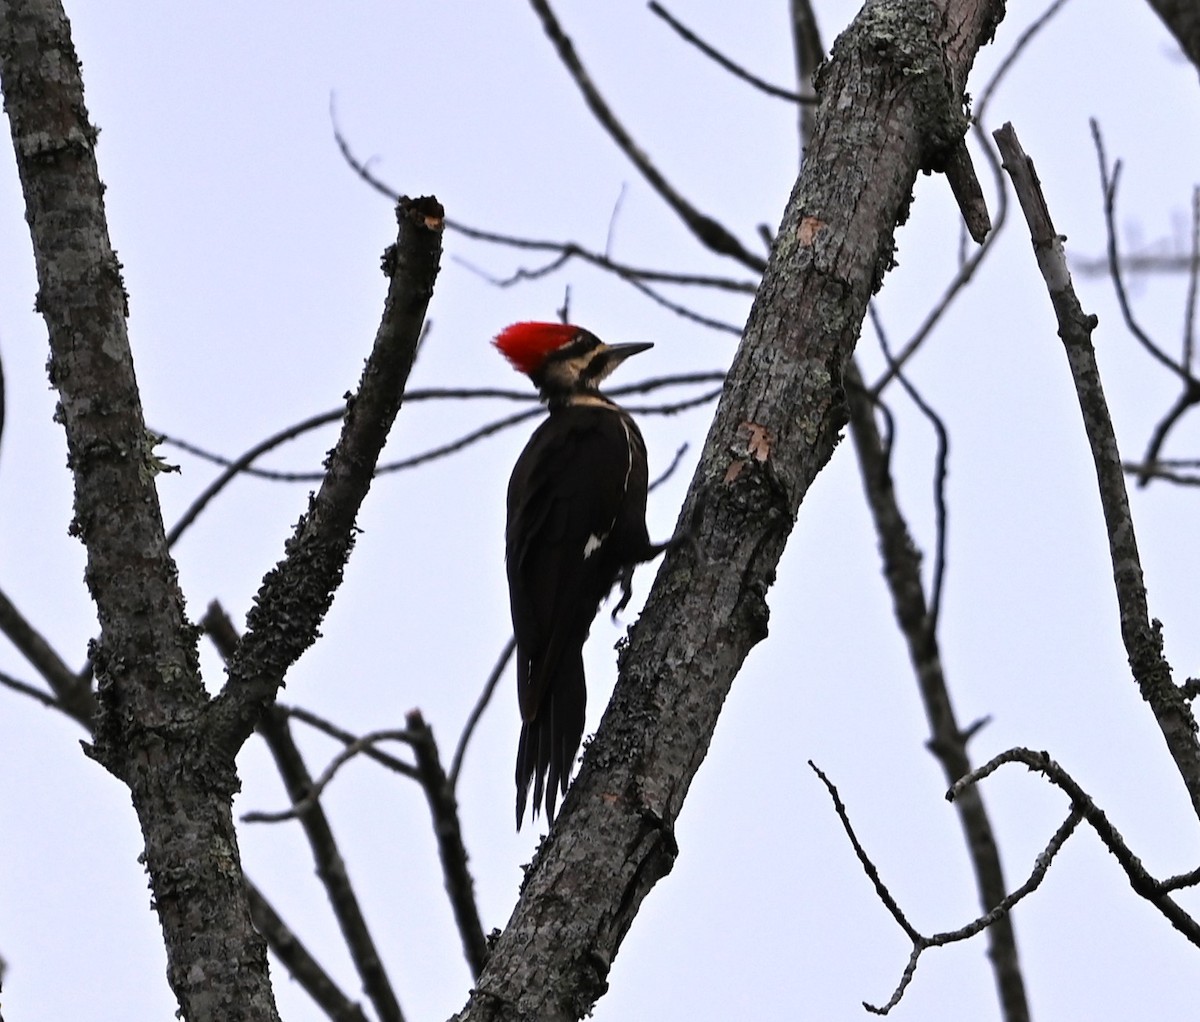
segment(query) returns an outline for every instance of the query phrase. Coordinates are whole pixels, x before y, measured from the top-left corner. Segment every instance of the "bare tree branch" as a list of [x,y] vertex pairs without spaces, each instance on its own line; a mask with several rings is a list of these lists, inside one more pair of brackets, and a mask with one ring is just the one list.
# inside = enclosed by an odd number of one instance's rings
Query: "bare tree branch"
[[[753,294],[756,286],[755,282],[708,274],[693,274],[631,266],[613,259],[610,254],[612,228],[603,254],[595,252],[576,242],[543,240],[479,229],[454,220],[447,220],[447,228],[472,239],[518,249],[554,253],[554,258],[542,267],[533,269],[520,268],[507,278],[495,277],[460,258],[456,260],[496,286],[506,287],[522,282],[541,278],[563,267],[574,258],[613,273],[624,280],[707,288],[720,291]],[[346,159],[357,170],[362,171],[339,135],[339,144]]]
[[269,947],[295,981],[299,983],[328,1018],[336,1022],[368,1022],[359,1004],[349,999],[313,957],[292,930],[288,927],[254,885],[247,881],[246,887],[251,914],[256,927],[264,936]]
[[[345,414],[345,408],[311,417],[281,431],[255,445],[235,460],[227,462],[225,470],[196,498],[168,533],[167,539],[168,545],[173,545],[215,497],[239,475],[250,472],[252,463],[258,458],[276,447],[316,428],[340,420]],[[164,436],[163,440],[189,452],[217,460],[184,441],[171,439]]]
[[1184,331],[1182,361],[1183,368],[1190,374],[1192,373],[1195,345],[1195,333],[1198,291],[1200,293],[1200,186],[1193,189],[1192,202],[1191,261],[1188,277],[1187,295],[1185,301]]
[[467,719],[453,755],[449,778],[452,787],[457,785],[466,750],[478,722],[489,703],[498,683],[515,651],[515,637],[510,637],[501,652],[484,686],[480,696]]
[[4,592],[0,590],[0,630],[38,672],[51,688],[55,705],[90,731],[96,710],[96,701],[89,683],[83,682],[63,661],[49,644],[12,603]]
[[1109,271],[1122,315],[1129,330],[1153,358],[1187,383],[1191,380],[1185,369],[1162,350],[1136,320],[1124,283],[1116,224],[1116,201],[1122,166],[1121,160],[1117,160],[1109,167],[1098,122],[1093,118],[1090,123],[1100,169],[1107,237],[1107,248]]
[[1157,909],[1192,944],[1200,947],[1200,924],[1169,897],[1170,891],[1200,883],[1200,869],[1160,882],[1148,873],[1137,856],[1129,849],[1121,835],[1094,801],[1070,775],[1046,753],[1022,748],[1014,748],[1002,753],[957,782],[947,793],[947,799],[952,801],[1007,763],[1019,763],[1045,776],[1071,798],[1072,810],[1086,820],[1124,871],[1132,889]]
[[13,0],[0,6],[0,75],[37,267],[39,306],[50,336],[50,378],[59,395],[57,418],[63,424],[76,491],[72,532],[87,546],[86,580],[97,607],[101,635],[92,647],[100,706],[91,754],[129,787],[145,843],[144,857],[164,938],[168,980],[188,1022],[230,1022],[239,1017],[274,1022],[278,1017],[269,980],[265,943],[251,922],[230,803],[238,782],[233,757],[199,735],[208,697],[199,675],[195,628],[188,623],[164,529],[154,477],[165,469],[145,424],[126,329],[127,300],[118,259],[111,246],[94,148],[98,130],[89,121],[69,22],[58,0]]
[[355,533],[355,517],[372,481],[374,466],[400,406],[438,268],[441,245],[443,210],[435,199],[402,200],[397,209],[398,241],[385,255],[384,268],[391,282],[374,348],[368,358],[358,390],[347,411],[340,438],[329,459],[325,479],[285,548],[285,559],[267,574],[247,618],[247,631],[229,663],[227,683],[213,704],[213,739],[230,752],[240,748],[263,710],[275,697],[288,668],[313,641],[340,579]]
[[[620,674],[611,700],[562,809],[527,878],[522,896],[457,1022],[534,1018],[547,1022],[580,1018],[603,991],[611,963],[644,897],[671,868],[676,852],[673,826],[708,744],[722,703],[747,653],[767,632],[766,596],[800,502],[829,457],[845,417],[842,378],[871,294],[888,266],[896,221],[909,202],[915,177],[959,115],[961,95],[932,81],[964,80],[977,48],[992,34],[1001,7],[990,3],[956,2],[948,16],[931,4],[884,0],[869,4],[840,39],[823,75],[814,140],[789,205],[681,515],[680,525],[692,539],[667,555],[643,612],[620,656]],[[936,125],[929,119],[940,109],[946,118]]]
[[863,1007],[872,1014],[886,1015],[899,1003],[912,980],[921,954],[930,947],[942,946],[968,939],[985,930],[1003,924],[1010,928],[1009,913],[1018,902],[1040,886],[1055,856],[1083,818],[1083,813],[1074,807],[1037,858],[1029,878],[1013,892],[1002,897],[983,915],[955,930],[924,936],[911,924],[880,877],[877,869],[855,834],[846,809],[835,787],[825,774],[810,760],[809,765],[826,787],[841,823],[864,870],[874,886],[878,897],[912,942],[913,947],[901,978],[890,1000],[881,1007],[863,1001]]
[[[299,818],[312,853],[317,875],[323,886],[357,972],[381,1022],[404,1022],[404,1017],[364,916],[328,820],[319,803],[319,794],[335,773],[336,765],[330,767],[315,785],[289,729],[287,710],[271,704],[258,722],[257,729],[268,746],[295,810],[284,815]],[[226,661],[236,653],[240,639],[228,616],[216,602],[209,605],[203,624],[207,634]],[[245,822],[268,814],[243,814]]]
[[796,103],[814,105],[818,101],[813,93],[802,94],[776,86],[751,73],[703,40],[672,15],[660,4],[652,0],[648,5],[649,10],[665,22],[686,42],[690,44],[738,79],[769,95]]
[[[345,414],[342,409],[311,417],[268,438],[237,459],[232,459],[176,437],[163,437],[164,441],[197,457],[235,471],[222,473],[193,504],[193,508],[207,503],[238,474],[279,482],[321,482],[326,476],[321,472],[266,469],[252,465],[253,459],[301,433],[339,420]],[[542,414],[541,406],[537,406],[499,419],[472,430],[456,439],[403,459],[380,464],[375,467],[375,476],[406,470],[455,453],[481,440]],[[436,388],[405,393],[405,402],[436,399],[503,398],[534,406],[538,400],[535,392],[492,388]],[[689,386],[724,381],[724,372],[708,371],[656,377],[606,390],[613,397],[649,393],[676,386]],[[720,392],[716,389],[685,400],[638,406],[635,410],[642,415],[670,415],[710,402]]]
[[277,703],[291,718],[302,722],[340,741],[346,746],[359,744],[360,754],[380,764],[395,773],[413,780],[419,779],[414,766],[384,752],[371,743],[360,743],[361,737],[350,733],[306,709]]
[[1151,355],[1180,379],[1181,390],[1175,401],[1152,431],[1143,460],[1147,469],[1138,474],[1139,485],[1144,486],[1159,475],[1149,469],[1156,465],[1170,431],[1190,408],[1200,403],[1200,381],[1192,373],[1194,319],[1196,304],[1196,282],[1200,269],[1200,197],[1200,189],[1193,197],[1193,223],[1188,294],[1185,303],[1185,316],[1182,360],[1177,363],[1162,350],[1136,320],[1124,283],[1123,265],[1127,262],[1120,257],[1115,219],[1117,191],[1121,168],[1120,160],[1114,162],[1110,171],[1098,122],[1093,118],[1090,123],[1101,172],[1107,241],[1107,266],[1124,320],[1129,330]]
[[[309,776],[290,735],[268,730],[267,718],[285,718],[291,715],[289,711],[275,704],[267,711],[258,729],[263,735],[276,758],[280,771],[285,777],[292,801],[288,808],[276,811],[251,810],[242,814],[241,819],[243,823],[278,823],[293,820],[305,821],[311,816],[325,816],[320,810],[320,799],[325,790],[346,764],[381,743],[395,741],[413,745],[416,737],[411,730],[390,728],[369,732],[355,739],[336,754],[316,780]],[[419,780],[418,772],[410,766],[403,774]],[[294,756],[296,762],[283,762]]]
[[[862,385],[856,364],[846,371],[851,433],[860,465],[860,472],[877,533],[893,609],[906,643],[930,731],[929,748],[939,762],[949,785],[965,775],[972,769],[967,746],[973,730],[959,725],[947,682],[936,629],[921,580],[921,559],[896,497],[884,443],[875,422],[871,397]],[[970,800],[957,803],[958,814],[973,869],[981,908],[988,914],[1004,901],[1007,889],[995,834],[981,793],[973,789]],[[1012,922],[1002,914],[988,930],[989,958],[993,968],[1003,1018],[1008,1022],[1024,1022],[1031,1017]],[[912,976],[919,950],[915,948],[903,981],[888,1007],[895,1006]]]
[[465,955],[474,978],[478,978],[488,957],[488,949],[479,914],[453,784],[443,770],[432,731],[417,709],[406,715],[406,724],[411,734],[419,778],[428,803],[442,867],[445,886],[460,935]]
[[1200,746],[1196,738],[1197,724],[1186,699],[1171,680],[1171,670],[1162,653],[1161,625],[1150,619],[1135,531],[1123,477],[1123,468],[1090,337],[1097,318],[1084,313],[1073,290],[1061,236],[1055,230],[1032,162],[1023,150],[1010,123],[994,134],[1028,223],[1037,260],[1053,304],[1092,452],[1108,535],[1122,635],[1133,674],[1143,697],[1151,708],[1192,801],[1194,811],[1200,816]]
[[[0,685],[27,697],[31,698],[45,707],[55,709],[65,713],[66,711],[58,699],[51,693],[43,691],[35,686],[14,677],[4,672],[0,672]],[[89,726],[85,723],[85,727]]]
[[[304,807],[297,814],[311,849],[317,876],[325,890],[356,970],[381,1022],[404,1022],[404,1016],[353,886],[329,822],[318,800],[320,790],[332,776],[335,768],[331,767],[315,785],[288,728],[287,713],[276,706],[270,706],[259,721],[258,730],[267,743],[289,795],[295,805]],[[245,814],[242,819],[249,820],[251,814]],[[348,749],[340,755],[350,756]]]
[[564,32],[546,0],[530,0],[562,63],[581,92],[592,113],[617,146],[631,161],[650,185],[702,243],[713,252],[732,258],[749,269],[760,272],[764,269],[765,260],[747,250],[729,231],[713,218],[701,212],[677,192],[635,142],[612,111],[584,68],[569,37]]

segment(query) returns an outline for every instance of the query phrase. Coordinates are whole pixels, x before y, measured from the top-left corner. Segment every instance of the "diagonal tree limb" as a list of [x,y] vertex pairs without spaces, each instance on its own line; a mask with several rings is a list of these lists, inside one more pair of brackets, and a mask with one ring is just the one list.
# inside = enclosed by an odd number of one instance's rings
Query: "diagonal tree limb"
[[80,66],[65,13],[57,0],[12,0],[0,5],[0,77],[32,240],[39,285],[38,307],[48,325],[51,381],[59,393],[58,419],[64,427],[75,486],[73,532],[87,547],[86,581],[96,604],[101,635],[92,648],[99,706],[91,755],[129,786],[144,840],[144,857],[164,938],[168,981],[188,1022],[233,1022],[277,1019],[264,942],[251,923],[230,802],[238,783],[233,759],[200,738],[197,724],[209,699],[199,676],[196,629],[188,623],[165,535],[154,477],[164,469],[144,422],[126,328],[127,298],[108,232],[95,151],[97,132],[87,117]]
[[255,886],[247,881],[247,893],[252,917],[256,927],[264,936],[270,949],[285,967],[292,978],[302,986],[305,991],[332,1022],[369,1022],[358,1004],[348,998],[319,964]]
[[[328,819],[318,800],[309,798],[314,789],[313,780],[290,731],[287,709],[272,704],[262,716],[257,727],[273,758],[292,804],[307,803],[305,811],[298,815],[313,856],[317,875],[323,886],[357,972],[380,1022],[404,1022],[404,1017],[362,910]],[[216,602],[211,603],[201,624],[224,660],[235,654],[240,640],[232,621]]]
[[686,42],[690,44],[730,74],[766,94],[800,104],[816,105],[816,96],[810,91],[803,94],[776,86],[751,73],[705,41],[676,18],[655,0],[651,0],[648,6],[649,10],[662,20]]
[[414,734],[413,746],[419,780],[427,799],[443,872],[444,883],[472,976],[477,979],[487,959],[488,948],[479,914],[472,877],[468,867],[468,856],[462,833],[459,810],[452,781],[448,778],[441,764],[437,746],[431,729],[417,709],[406,715],[406,726]]
[[[868,304],[890,262],[895,225],[907,208],[918,171],[953,135],[962,104],[948,82],[964,80],[977,49],[990,37],[1001,12],[999,4],[955,0],[946,12],[921,0],[874,0],[839,39],[820,79],[816,129],[806,162],[787,206],[772,254],[681,514],[680,525],[692,541],[669,553],[622,655],[615,692],[560,812],[528,875],[522,895],[458,1021],[537,1019],[542,1022],[579,1019],[604,991],[612,962],[645,896],[672,867],[676,854],[674,823],[705,753],[724,698],[750,649],[766,635],[768,591],[801,500],[831,455],[845,417],[842,379]],[[955,29],[948,40],[942,33],[948,16]],[[942,109],[945,122],[930,121]]]
[[[300,816],[300,822],[312,852],[317,876],[325,890],[354,965],[380,1022],[404,1022],[404,1017],[377,946],[371,933],[328,819],[319,802],[312,802]],[[272,704],[261,717],[258,727],[276,764],[291,801],[296,804],[305,800],[312,788],[312,779],[291,734],[286,710]]]
[[[929,749],[938,760],[948,784],[952,784],[972,770],[967,745],[970,731],[959,724],[945,675],[937,633],[933,626],[921,578],[921,558],[897,499],[872,403],[854,364],[846,372],[851,431],[865,491],[879,541],[885,576],[898,623],[905,640],[930,730]],[[1001,903],[1007,891],[998,845],[981,792],[972,788],[969,800],[955,802],[975,877],[979,903],[986,913]],[[1003,1018],[1008,1022],[1031,1018],[1012,921],[1005,913],[988,930],[989,952]]]
[[43,637],[10,601],[4,592],[0,590],[0,630],[50,686],[55,704],[65,713],[90,730],[96,711],[96,700],[89,683],[81,683],[79,676],[72,671]]
[[954,801],[1006,763],[1019,763],[1043,775],[1070,797],[1072,810],[1090,825],[1125,873],[1132,889],[1152,905],[1193,945],[1200,947],[1200,923],[1182,908],[1169,896],[1172,891],[1194,885],[1200,878],[1200,869],[1159,882],[1149,873],[1104,812],[1070,774],[1046,753],[1018,747],[1005,751],[954,784],[946,794],[946,799]]
[[263,709],[275,698],[287,670],[316,637],[354,542],[356,514],[371,484],[374,467],[402,401],[404,387],[412,365],[439,264],[444,213],[436,198],[402,199],[397,208],[398,240],[385,254],[384,265],[390,285],[379,330],[356,394],[350,401],[338,443],[329,457],[325,479],[285,546],[285,557],[266,575],[247,619],[247,630],[227,667],[228,678],[209,715],[213,741],[233,755],[252,731]]
[[1122,635],[1135,681],[1152,711],[1189,794],[1195,812],[1200,817],[1200,745],[1197,741],[1197,724],[1183,692],[1172,682],[1170,666],[1162,654],[1161,623],[1150,618],[1132,514],[1125,485],[1122,464],[1090,336],[1098,322],[1095,316],[1084,314],[1073,288],[1061,236],[1055,230],[1032,162],[1023,150],[1010,123],[994,133],[1029,227],[1037,261],[1051,298],[1075,387],[1095,466],[1101,504],[1106,522]]
[[[934,573],[934,606],[930,607],[921,578],[921,556],[899,504],[891,477],[890,446],[881,435],[874,412],[878,401],[865,387],[855,356],[846,369],[846,385],[850,427],[864,489],[884,563],[884,576],[892,599],[894,612],[905,642],[930,730],[929,748],[941,766],[949,785],[968,772],[971,765],[967,747],[970,731],[959,724],[944,671],[937,631],[937,610],[944,564],[945,514],[939,515],[937,568]],[[999,849],[982,794],[976,790],[972,799],[956,806],[983,911],[993,910],[1006,896],[1006,884]],[[1030,1012],[1012,921],[1005,913],[988,929],[989,955],[1004,1022],[1028,1022]],[[804,81],[816,68],[806,65],[802,56],[823,53],[815,16],[810,11],[797,22],[805,37],[796,39],[799,75]],[[1003,181],[999,180],[996,228],[969,261],[976,265],[985,255],[1003,223],[1007,206]],[[943,501],[944,459],[939,455],[938,500]],[[990,163],[997,163],[989,147],[984,145]],[[904,382],[898,366],[894,373]]]
[[583,66],[570,39],[565,33],[546,0],[530,0],[531,5],[538,16],[562,63],[569,73],[596,119],[651,186],[700,241],[713,252],[732,258],[751,270],[762,271],[765,264],[761,257],[748,251],[734,235],[714,219],[696,208],[673,187],[646,154],[636,143],[608,105]]
[[901,978],[890,1000],[882,1007],[863,1002],[864,1009],[873,1014],[886,1015],[899,1003],[912,980],[921,954],[929,948],[966,940],[985,930],[991,931],[1002,924],[1011,927],[1010,912],[1016,904],[1040,886],[1054,858],[1084,817],[1084,812],[1073,806],[1067,818],[1051,838],[1043,852],[1038,856],[1028,879],[1011,893],[1000,892],[1000,897],[980,916],[960,928],[927,936],[919,932],[910,922],[880,876],[878,870],[859,840],[836,788],[826,775],[810,760],[808,764],[825,786],[841,823],[860,863],[875,889],[878,898],[912,942],[912,951]]

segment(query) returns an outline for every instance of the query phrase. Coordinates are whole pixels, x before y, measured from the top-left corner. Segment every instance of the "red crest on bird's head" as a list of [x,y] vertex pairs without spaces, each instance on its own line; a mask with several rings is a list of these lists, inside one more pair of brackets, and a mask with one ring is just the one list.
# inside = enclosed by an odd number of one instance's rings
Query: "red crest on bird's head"
[[508,327],[495,337],[493,343],[516,369],[528,375],[537,371],[548,355],[567,344],[580,332],[578,327],[559,323],[535,322],[520,322]]

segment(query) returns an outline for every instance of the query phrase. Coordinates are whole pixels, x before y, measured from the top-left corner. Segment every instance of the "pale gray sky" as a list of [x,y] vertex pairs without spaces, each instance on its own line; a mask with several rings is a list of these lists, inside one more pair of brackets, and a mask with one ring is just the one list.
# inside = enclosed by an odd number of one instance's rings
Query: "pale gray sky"
[[[437,194],[453,219],[498,231],[604,247],[614,203],[625,188],[612,253],[632,264],[745,275],[699,250],[593,122],[525,4],[69,4],[95,124],[112,234],[131,297],[130,330],[150,424],[232,456],[285,424],[334,406],[355,383],[382,308],[379,254],[395,233],[390,207],[347,170],[331,138],[330,93],[349,140],[380,176],[409,194]],[[596,1020],[855,1019],[892,993],[908,944],[871,892],[807,758],[830,773],[892,891],[924,931],[958,927],[977,914],[972,877],[894,623],[848,440],[807,496],[771,596],[771,637],[749,656],[678,825],[679,862],[648,899],[616,962]],[[971,749],[978,762],[1016,743],[1050,751],[1093,794],[1156,875],[1186,871],[1200,860],[1189,804],[1125,666],[1094,479],[1065,361],[1022,223],[1016,221],[912,367],[912,377],[952,429],[950,564],[940,637],[960,718],[993,717]],[[528,430],[521,427],[417,472],[379,479],[359,520],[364,532],[319,643],[293,670],[283,696],[355,731],[402,724],[404,711],[420,706],[448,755],[509,630],[502,556],[503,486]],[[0,952],[8,961],[4,1002],[8,1019],[168,1020],[174,1012],[127,790],[78,752],[79,727],[28,700],[0,691]],[[990,127],[1014,121],[1074,255],[1103,249],[1100,193],[1087,118],[1100,118],[1111,155],[1125,158],[1122,222],[1148,239],[1183,236],[1200,154],[1198,81],[1146,4],[1071,2],[1031,48],[990,106]],[[795,110],[733,81],[678,41],[641,3],[560,3],[560,15],[599,87],[677,187],[753,247],[758,223],[777,224],[796,169]],[[72,664],[81,664],[95,618],[82,583],[83,548],[65,536],[71,510],[62,431],[54,424],[29,242],[12,156],[0,155],[0,347],[9,391],[0,473],[0,586]],[[1089,832],[1080,832],[1015,920],[1033,1011],[1040,1019],[1194,1019],[1196,950],[1128,891],[1116,864]],[[522,386],[487,341],[512,320],[552,317],[569,283],[574,319],[611,341],[654,340],[657,347],[614,380],[727,365],[734,341],[691,325],[580,265],[520,288],[494,290],[459,260],[501,275],[539,261],[449,235],[426,342],[411,386]],[[409,1019],[443,1019],[464,1004],[470,981],[441,884],[424,801],[416,787],[360,762],[335,781],[324,800]],[[239,622],[305,502],[308,487],[246,481],[227,492],[176,547],[192,615],[217,597]],[[484,719],[465,764],[459,798],[486,929],[504,926],[539,830],[512,833],[512,766],[518,725],[511,677]],[[1196,493],[1156,486],[1133,494],[1151,603],[1179,678],[1198,673]],[[358,989],[296,825],[243,827],[245,868],[347,991]],[[944,180],[923,178],[879,305],[894,338],[906,338],[954,272],[959,223]],[[1122,447],[1136,457],[1176,388],[1124,331],[1106,281],[1080,278]],[[927,953],[897,1019],[997,1018],[983,940]],[[678,3],[675,14],[768,79],[789,85],[794,68],[782,5]],[[1040,779],[1010,768],[985,784],[1010,884],[1021,882],[1067,807]],[[693,447],[679,474],[651,498],[651,534],[668,536],[711,413],[707,408],[674,419],[642,418],[654,475],[686,439]],[[932,537],[930,433],[900,397],[899,497],[924,543]],[[386,456],[413,454],[510,406],[406,406]],[[1156,279],[1133,289],[1140,314],[1166,347],[1179,350],[1183,281]],[[239,811],[282,808],[285,798],[263,751],[253,739],[242,754]],[[588,650],[591,730],[611,689],[618,629],[601,613]],[[167,448],[184,472],[161,480],[165,515],[173,523],[215,470]],[[975,92],[1042,5],[1017,1],[970,83]],[[276,968],[278,1003],[289,1021],[320,1017],[301,990]],[[270,458],[276,468],[316,468],[332,432]],[[705,312],[741,324],[745,298],[702,296]],[[858,3],[819,4],[826,40],[844,27]],[[299,729],[315,773],[336,749]],[[0,640],[0,670],[34,680],[13,649]],[[1200,429],[1190,423],[1168,453],[1196,453]],[[876,372],[882,360],[869,332],[859,349]],[[218,687],[221,668],[205,644],[206,680]],[[639,571],[634,614],[654,575]]]

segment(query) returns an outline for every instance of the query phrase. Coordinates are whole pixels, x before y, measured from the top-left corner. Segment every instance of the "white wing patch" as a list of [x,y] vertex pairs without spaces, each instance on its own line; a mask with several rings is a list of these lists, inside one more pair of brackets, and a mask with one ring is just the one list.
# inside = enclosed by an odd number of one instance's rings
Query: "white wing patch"
[[[634,439],[630,429],[630,423],[621,415],[620,420],[625,434],[626,442],[627,463],[624,478],[622,484],[622,500],[628,490],[628,486],[634,460],[633,455]],[[601,547],[607,539],[616,522],[615,516],[607,531],[602,534],[590,534],[585,544],[583,555],[585,561]]]

